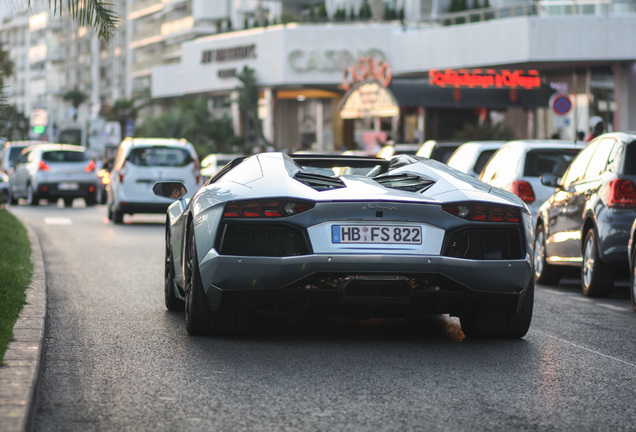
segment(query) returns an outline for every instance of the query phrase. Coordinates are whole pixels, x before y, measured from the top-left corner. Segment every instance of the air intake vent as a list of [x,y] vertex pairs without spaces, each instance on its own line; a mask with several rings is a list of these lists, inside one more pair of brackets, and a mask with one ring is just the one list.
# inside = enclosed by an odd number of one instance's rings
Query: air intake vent
[[299,171],[294,177],[294,179],[318,191],[322,191],[336,189],[345,187],[345,184],[339,178],[327,176],[319,174],[310,173],[302,171]]
[[434,184],[434,181],[428,178],[409,174],[403,174],[399,175],[390,175],[375,177],[374,180],[383,186],[389,188],[412,192],[422,192]]
[[305,255],[311,252],[308,242],[303,230],[297,227],[285,224],[251,224],[229,223],[225,227],[218,250],[221,255],[277,257]]
[[496,260],[519,259],[523,259],[524,249],[522,246],[522,238],[519,230],[515,228],[507,228],[505,229],[465,229],[452,232],[448,234],[443,253],[444,256],[477,260]]

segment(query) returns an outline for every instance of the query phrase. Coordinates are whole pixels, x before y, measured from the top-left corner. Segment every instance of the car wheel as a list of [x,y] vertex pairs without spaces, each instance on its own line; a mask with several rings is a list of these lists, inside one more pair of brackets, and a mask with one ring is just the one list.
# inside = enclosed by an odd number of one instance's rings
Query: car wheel
[[636,248],[632,254],[631,266],[630,279],[630,295],[633,309],[636,311]]
[[534,294],[534,280],[531,279],[520,303],[513,306],[496,310],[482,310],[472,311],[460,317],[460,321],[462,330],[467,337],[482,338],[504,338],[517,339],[525,336],[530,326],[533,312]]
[[74,199],[72,198],[63,198],[65,208],[66,207],[72,207]]
[[536,283],[539,284],[555,285],[559,283],[562,273],[562,268],[560,267],[549,264],[546,259],[546,245],[545,230],[543,225],[538,225],[535,232],[534,245],[534,278]]
[[13,205],[17,205],[18,203],[18,199],[15,195],[11,190],[11,188],[9,188],[9,195],[7,201],[9,204]]
[[112,213],[112,220],[113,220],[115,224],[123,224],[123,219],[124,215],[122,211],[116,208],[115,208]]
[[165,296],[165,304],[167,309],[171,311],[183,311],[185,305],[184,301],[177,297],[175,291],[177,289],[174,282],[174,265],[172,255],[170,233],[168,226],[166,229],[165,256],[165,270],[164,274],[165,284],[164,288]]
[[585,237],[583,249],[583,260],[581,268],[581,276],[582,290],[584,295],[592,297],[607,297],[611,292],[614,282],[614,277],[613,270],[599,258],[597,236],[594,229],[589,229]]
[[230,335],[246,333],[250,328],[251,311],[236,309],[220,309],[216,311],[211,311],[204,293],[199,271],[194,231],[191,225],[188,230],[186,253],[184,258],[185,266],[184,271],[185,287],[185,306],[186,328],[189,334],[196,335],[210,334],[219,335]]
[[30,184],[28,185],[27,186],[27,203],[34,206],[39,204],[39,198],[33,189],[32,185]]

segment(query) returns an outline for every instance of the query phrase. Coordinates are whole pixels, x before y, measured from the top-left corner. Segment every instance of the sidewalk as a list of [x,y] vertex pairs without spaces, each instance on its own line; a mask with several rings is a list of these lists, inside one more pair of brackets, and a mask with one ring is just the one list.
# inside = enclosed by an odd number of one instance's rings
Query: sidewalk
[[40,377],[43,363],[43,348],[46,325],[46,284],[42,253],[39,241],[32,229],[26,226],[31,246],[31,257],[33,264],[33,274],[31,284],[26,293],[26,302],[14,327],[14,341],[10,342],[4,358],[6,365],[0,368],[0,432],[27,432],[32,429]]

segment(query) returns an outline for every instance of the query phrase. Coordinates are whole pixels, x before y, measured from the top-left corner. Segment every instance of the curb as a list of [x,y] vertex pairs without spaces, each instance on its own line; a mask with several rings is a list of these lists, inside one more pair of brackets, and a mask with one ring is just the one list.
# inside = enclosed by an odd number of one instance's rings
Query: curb
[[32,430],[40,378],[43,367],[43,353],[46,324],[46,311],[47,307],[46,292],[46,283],[42,251],[38,238],[30,227],[26,227],[31,247],[31,260],[33,264],[33,273],[30,285],[26,291],[26,301],[13,328],[14,339],[9,343],[4,359],[6,365],[0,368],[0,432],[27,432]]

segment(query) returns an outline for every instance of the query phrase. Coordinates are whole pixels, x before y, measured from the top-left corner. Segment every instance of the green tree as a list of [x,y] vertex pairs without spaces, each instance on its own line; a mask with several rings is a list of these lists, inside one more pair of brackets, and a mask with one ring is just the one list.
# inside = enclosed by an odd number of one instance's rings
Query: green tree
[[80,105],[84,103],[88,99],[88,95],[77,88],[66,92],[63,96],[63,100],[71,103],[71,104],[75,109],[74,119],[77,119],[77,111]]
[[259,88],[254,69],[244,66],[237,78],[242,84],[236,88],[238,95],[237,102],[244,121],[246,142],[250,147],[263,144],[268,145],[272,145],[265,140],[263,133],[261,123],[258,117],[258,110]]
[[479,140],[500,140],[507,141],[516,139],[514,132],[502,123],[493,124],[489,121],[487,121],[482,124],[466,123],[462,130],[458,131],[454,134],[454,138],[462,141]]
[[5,105],[0,108],[2,113],[0,121],[0,136],[14,140],[27,140],[29,135],[30,120],[23,113],[19,112],[15,106],[11,106]]
[[[119,24],[119,18],[114,11],[114,5],[104,0],[66,0],[66,4],[63,0],[48,0],[50,8],[57,14],[62,15],[67,13],[77,21],[80,26],[89,26],[95,28],[98,32],[98,36],[106,42],[111,40]],[[31,5],[31,0],[27,0],[28,7]]]

